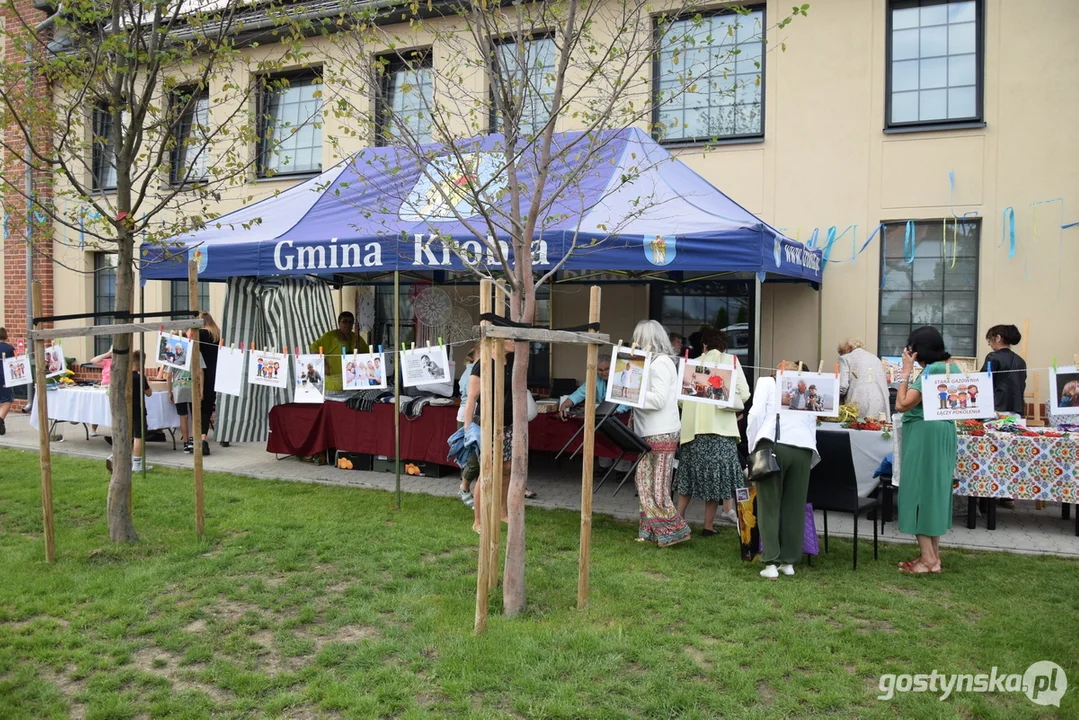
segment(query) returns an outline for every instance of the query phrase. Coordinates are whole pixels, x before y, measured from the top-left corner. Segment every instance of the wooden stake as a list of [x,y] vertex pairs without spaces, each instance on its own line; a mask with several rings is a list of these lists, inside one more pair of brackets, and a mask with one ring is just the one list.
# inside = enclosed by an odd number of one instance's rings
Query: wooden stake
[[[202,413],[201,409],[202,381],[200,369],[201,350],[198,342],[192,342],[191,373],[192,377],[191,430],[193,443],[195,500],[195,519],[197,536],[202,539],[204,532],[203,454],[201,436]],[[193,260],[188,265],[188,279],[189,309],[198,312],[197,263]],[[195,332],[193,337],[197,340],[199,333]]]
[[[34,343],[35,367],[35,382],[37,386],[37,402],[39,445],[43,519],[46,555],[46,561],[51,564],[55,562],[55,541],[52,486],[50,432],[47,404],[45,357],[45,340],[35,336]],[[34,317],[43,317],[43,309],[41,283],[35,280],[32,284],[32,303]]]
[[[500,576],[499,553],[501,545],[501,528],[503,484],[509,482],[509,478],[505,478],[503,471],[505,414],[505,375],[506,355],[504,341],[491,340],[495,367],[493,404],[494,422],[492,430],[492,443],[494,450],[492,454],[492,488],[489,500],[491,506],[492,522],[489,567],[489,586],[492,590],[497,586]],[[506,310],[506,297],[502,286],[496,286],[494,309],[496,315],[504,318]]]
[[[478,634],[485,632],[487,625],[491,564],[490,542],[492,530],[491,516],[492,444],[493,420],[491,410],[492,405],[491,364],[492,357],[491,340],[483,339],[480,344],[480,417],[481,431],[480,454],[480,473],[477,483],[478,493],[474,493],[475,501],[480,503],[480,539],[474,631]],[[485,314],[491,312],[491,281],[480,280],[480,313]]]
[[[587,604],[589,593],[592,520],[594,445],[595,440],[596,388],[596,376],[598,361],[598,345],[588,344],[587,351],[585,415],[584,424],[584,440],[582,456],[581,521],[577,607],[582,610]],[[600,287],[592,286],[590,292],[589,315],[589,323],[597,323],[600,319]]]

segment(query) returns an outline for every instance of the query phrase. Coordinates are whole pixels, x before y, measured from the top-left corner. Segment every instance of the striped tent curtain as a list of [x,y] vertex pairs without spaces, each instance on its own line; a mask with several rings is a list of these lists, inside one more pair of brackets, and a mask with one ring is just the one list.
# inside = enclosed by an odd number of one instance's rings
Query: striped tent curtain
[[[280,352],[282,348],[301,347],[303,352],[326,331],[336,326],[336,316],[330,285],[312,278],[298,278],[264,281],[248,278],[231,278],[227,284],[222,331],[225,345],[267,347]],[[274,405],[289,402],[292,390],[249,385],[244,381],[240,397],[218,393],[215,432],[217,442],[266,442],[268,435],[268,414]]]

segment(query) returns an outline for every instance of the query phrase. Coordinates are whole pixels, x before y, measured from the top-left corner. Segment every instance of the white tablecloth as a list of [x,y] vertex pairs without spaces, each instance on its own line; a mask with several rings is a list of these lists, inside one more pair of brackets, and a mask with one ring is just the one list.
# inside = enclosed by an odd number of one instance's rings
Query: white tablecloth
[[879,485],[879,479],[872,476],[885,457],[893,452],[893,439],[883,437],[881,431],[871,431],[851,430],[844,428],[840,424],[822,423],[818,429],[823,430],[843,432],[850,434],[853,462],[858,483],[859,497],[866,497]]
[[[47,392],[48,417],[53,420],[82,423],[90,425],[95,424],[102,427],[111,427],[112,420],[108,393],[105,388],[87,387],[69,387]],[[147,400],[147,429],[157,429],[174,428],[179,426],[179,418],[173,404],[169,402],[167,391],[154,392]],[[36,392],[34,406],[30,419],[31,427],[38,429],[36,403],[41,394]]]

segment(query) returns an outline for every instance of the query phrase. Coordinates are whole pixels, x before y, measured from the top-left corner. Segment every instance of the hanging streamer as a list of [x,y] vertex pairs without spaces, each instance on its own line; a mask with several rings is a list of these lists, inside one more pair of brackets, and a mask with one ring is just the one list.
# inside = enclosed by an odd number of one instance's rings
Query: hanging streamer
[[906,264],[913,264],[916,255],[915,238],[915,223],[912,219],[906,222],[904,242],[904,254]]
[[1003,210],[1001,243],[997,244],[999,248],[1004,242],[1006,232],[1009,244],[1008,257],[1010,259],[1014,257],[1016,250],[1015,211],[1010,205]]

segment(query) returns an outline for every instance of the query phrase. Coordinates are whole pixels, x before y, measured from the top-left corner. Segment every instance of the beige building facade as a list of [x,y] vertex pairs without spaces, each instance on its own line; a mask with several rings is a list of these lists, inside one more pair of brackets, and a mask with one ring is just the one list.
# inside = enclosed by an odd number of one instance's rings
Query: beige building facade
[[[854,336],[882,355],[896,354],[910,329],[926,323],[941,326],[954,355],[985,355],[985,330],[998,323],[1027,329],[1029,366],[1044,367],[1079,353],[1079,325],[1056,318],[1079,305],[1079,286],[1071,277],[1079,262],[1079,227],[1061,228],[1079,220],[1079,136],[1073,129],[1079,110],[1079,50],[1071,39],[1079,25],[1079,3],[1068,0],[814,0],[806,17],[781,31],[769,30],[758,86],[735,109],[734,121],[692,99],[679,106],[680,130],[664,140],[674,154],[739,203],[791,237],[825,248],[834,235],[820,290],[804,284],[765,282],[758,295],[753,278],[721,276],[699,281],[679,275],[654,281],[624,278],[603,287],[603,326],[612,337],[628,339],[637,320],[653,317],[686,334],[705,322],[760,340],[753,363],[767,367],[790,358],[833,366],[838,341]],[[79,249],[71,229],[56,228],[66,241],[55,245],[54,313],[66,314],[106,308],[109,301],[109,257]],[[556,328],[586,321],[587,282],[558,282],[550,293],[548,320]],[[187,305],[185,287],[152,280],[143,289],[147,312]],[[557,347],[546,358],[552,378],[583,378],[583,352]],[[298,177],[250,181],[241,194],[258,199],[290,186]],[[697,142],[691,129],[702,111],[719,125],[719,142]],[[476,313],[474,287],[464,282],[447,288],[459,304]],[[83,361],[95,354],[93,340],[68,340],[64,354]],[[329,119],[322,132],[321,167],[333,165],[338,153],[327,140],[337,122]],[[787,5],[770,2],[750,6],[767,28]],[[205,289],[210,310],[221,314],[225,286],[214,282]],[[356,289],[334,290],[342,308],[356,307]],[[381,317],[393,311],[387,285],[377,291]],[[0,318],[26,312],[7,294]],[[324,40],[314,40],[311,58],[317,63]],[[239,194],[222,202],[224,210],[240,205]],[[448,61],[434,48],[433,63]],[[4,278],[12,261],[4,255]]]

